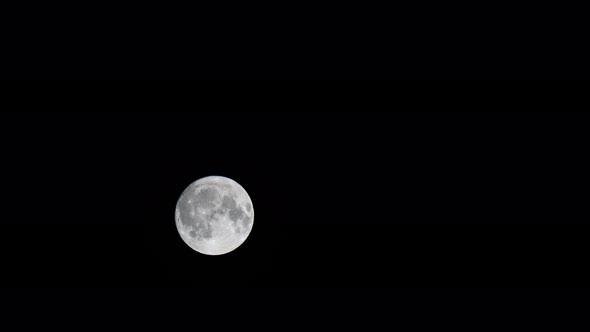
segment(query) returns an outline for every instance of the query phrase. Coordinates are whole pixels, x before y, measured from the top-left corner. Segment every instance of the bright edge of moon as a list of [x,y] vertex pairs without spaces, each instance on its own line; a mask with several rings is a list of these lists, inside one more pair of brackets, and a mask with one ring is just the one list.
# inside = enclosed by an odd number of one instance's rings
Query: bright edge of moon
[[191,183],[182,193],[176,205],[175,218],[178,231],[185,243],[197,252],[208,255],[219,255],[228,253],[236,249],[246,240],[252,229],[254,218],[254,210],[251,199],[243,187],[234,180],[220,176],[208,176]]

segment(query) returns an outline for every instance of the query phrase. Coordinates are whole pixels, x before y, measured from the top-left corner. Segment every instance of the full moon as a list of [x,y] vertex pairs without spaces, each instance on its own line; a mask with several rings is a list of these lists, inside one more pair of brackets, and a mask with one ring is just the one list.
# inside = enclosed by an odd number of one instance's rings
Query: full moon
[[219,255],[228,253],[239,247],[246,239],[251,231],[254,219],[254,209],[250,197],[242,186],[233,180],[222,176],[208,176],[195,181],[186,188],[178,200],[175,213],[176,224],[179,234],[186,244],[199,253],[210,255]]

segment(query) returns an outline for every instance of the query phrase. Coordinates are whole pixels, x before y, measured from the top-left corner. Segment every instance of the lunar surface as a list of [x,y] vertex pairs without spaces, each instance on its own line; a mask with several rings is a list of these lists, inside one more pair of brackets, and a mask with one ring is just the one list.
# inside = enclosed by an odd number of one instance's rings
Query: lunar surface
[[252,229],[254,218],[254,210],[250,197],[241,185],[229,178],[218,176],[209,176],[198,180],[189,185],[184,191],[177,202],[175,215],[176,225],[181,237],[191,248],[200,253],[210,255],[221,255],[232,251],[238,247],[245,241]]

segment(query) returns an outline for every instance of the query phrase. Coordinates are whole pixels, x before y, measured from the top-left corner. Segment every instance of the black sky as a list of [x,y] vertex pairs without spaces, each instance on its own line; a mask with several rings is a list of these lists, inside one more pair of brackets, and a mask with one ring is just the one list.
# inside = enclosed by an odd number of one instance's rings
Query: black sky
[[[2,285],[4,290],[23,290],[34,298],[34,290],[56,290],[65,296],[103,289],[122,298],[138,290],[201,294],[215,290],[231,293],[251,289],[277,300],[285,289],[297,289],[334,304],[342,292],[320,295],[331,289],[378,290],[381,295],[414,288],[521,289],[587,287],[589,278],[583,263],[589,253],[587,215],[583,207],[587,180],[584,152],[588,141],[585,114],[555,110],[551,104],[490,94],[467,97],[462,94],[425,92],[424,86],[408,94],[396,94],[398,87],[384,88],[378,97],[370,88],[355,96],[336,88],[319,87],[302,92],[240,86],[154,88],[130,84],[124,87],[49,88],[43,93],[33,88],[2,117],[4,217],[2,224]],[[223,175],[238,181],[250,194],[257,213],[249,240],[229,255],[210,257],[193,252],[178,236],[173,219],[175,202],[188,183],[206,175]]]

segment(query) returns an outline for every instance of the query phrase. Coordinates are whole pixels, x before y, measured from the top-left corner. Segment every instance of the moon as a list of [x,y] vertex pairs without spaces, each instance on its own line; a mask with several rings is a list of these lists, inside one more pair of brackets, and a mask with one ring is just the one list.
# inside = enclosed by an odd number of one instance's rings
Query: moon
[[234,180],[221,176],[208,176],[191,183],[183,192],[177,202],[176,206],[175,217],[177,229],[181,237],[187,245],[197,252],[208,255],[220,255],[228,253],[236,249],[246,240],[252,229],[254,218],[254,210],[251,199],[243,187]]

